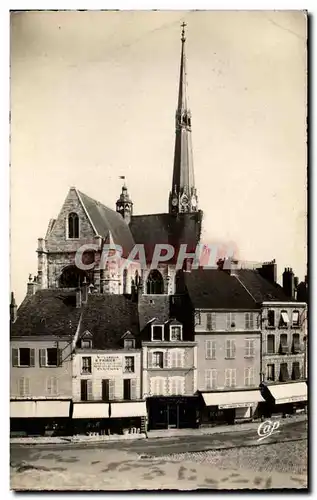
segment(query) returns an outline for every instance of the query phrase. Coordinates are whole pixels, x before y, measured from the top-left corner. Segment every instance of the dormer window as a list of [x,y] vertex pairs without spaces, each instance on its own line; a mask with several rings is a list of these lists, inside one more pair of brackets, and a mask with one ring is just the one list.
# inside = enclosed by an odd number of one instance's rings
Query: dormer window
[[135,347],[135,339],[125,339],[124,342],[124,348],[127,349],[134,349]]
[[91,349],[92,347],[92,341],[89,339],[82,339],[81,342],[81,348],[84,349]]
[[172,325],[174,326],[170,326],[170,341],[181,341],[182,339],[182,326],[180,325]]
[[79,218],[77,214],[72,212],[72,213],[69,214],[68,219],[68,238],[73,239],[78,239],[79,237]]
[[152,341],[164,341],[164,326],[162,325],[152,325]]

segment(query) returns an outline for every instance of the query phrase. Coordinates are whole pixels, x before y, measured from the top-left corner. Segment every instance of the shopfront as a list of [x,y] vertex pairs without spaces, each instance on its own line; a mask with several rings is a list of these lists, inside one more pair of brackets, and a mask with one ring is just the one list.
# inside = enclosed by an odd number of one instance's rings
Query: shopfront
[[306,411],[308,398],[306,382],[295,382],[293,383],[289,383],[264,386],[262,388],[263,395],[267,402],[268,412],[270,414],[283,414],[281,415],[293,414],[299,411]]
[[71,418],[71,400],[12,400],[10,403],[10,428],[12,434],[18,434],[23,432],[26,435],[65,435],[69,433]]
[[190,397],[176,397],[152,397],[147,399],[148,414],[149,416],[148,426],[149,430],[156,429],[183,428],[194,428],[198,426],[198,420],[199,408],[198,410],[199,401],[198,397],[194,396]]
[[215,425],[224,423],[231,424],[240,421],[252,420],[257,414],[258,403],[265,402],[259,390],[253,390],[251,391],[230,391],[202,393],[203,403],[204,405],[201,414],[201,425]]

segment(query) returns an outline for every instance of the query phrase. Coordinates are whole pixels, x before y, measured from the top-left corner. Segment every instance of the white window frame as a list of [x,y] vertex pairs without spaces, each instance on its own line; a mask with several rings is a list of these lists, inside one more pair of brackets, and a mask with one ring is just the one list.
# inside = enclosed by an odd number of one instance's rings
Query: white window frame
[[170,352],[169,364],[169,368],[173,369],[174,368],[183,368],[184,366],[184,359],[185,353],[183,349],[171,349]]
[[[165,386],[166,382],[166,378],[164,377],[152,377],[150,380],[150,391],[152,396],[164,396],[166,393]],[[159,385],[159,391],[156,390],[158,385]]]
[[246,338],[245,341],[245,357],[250,358],[254,358],[255,356],[255,339],[250,338]]
[[[181,395],[185,394],[185,381],[184,377],[176,376],[172,377],[170,377],[168,382],[169,384],[169,391],[168,391],[170,395]],[[175,385],[175,392],[173,389],[173,385]]]
[[[231,331],[229,330],[234,330],[236,327],[236,316],[235,312],[228,312],[226,318],[226,330]],[[234,324],[234,326],[230,326],[233,324]]]
[[[152,326],[151,324],[151,340],[154,342],[160,342],[164,341],[164,325],[157,324],[153,324]],[[158,340],[153,338],[154,336],[154,327],[159,328],[160,326],[162,333],[161,339]]]
[[[92,367],[92,356],[81,356],[81,374],[84,375],[91,375],[93,370]],[[86,359],[86,358],[90,359],[90,371],[85,371],[84,368],[84,359]]]
[[245,329],[248,330],[254,330],[254,313],[252,312],[246,312],[245,315]]
[[[124,373],[133,373],[134,375],[135,371],[135,356],[124,356]],[[132,366],[133,370],[127,370],[126,364],[127,358],[132,359]]]
[[47,377],[46,384],[47,394],[51,396],[54,396],[58,395],[58,378],[53,376],[49,377]]
[[217,370],[215,369],[206,369],[205,372],[205,389],[208,390],[213,390],[217,388]]
[[[162,350],[156,350],[151,352],[151,364],[150,368],[158,369],[163,369],[164,367],[164,351]],[[159,353],[162,359],[162,366],[154,365],[154,355],[155,355]]]
[[[133,338],[129,339],[124,339],[124,349],[128,349],[127,350],[131,349],[135,349],[135,339],[131,339]],[[128,347],[126,344],[126,342],[132,342],[132,347]]]
[[[229,388],[234,387],[236,387],[236,369],[228,368],[226,369],[225,370],[225,387]],[[228,382],[229,380],[229,384]]]
[[[235,359],[236,357],[236,340],[234,339],[226,339],[226,349],[225,358],[228,359]],[[229,348],[228,346],[229,343]]]
[[216,359],[216,340],[212,339],[207,339],[209,340],[205,340],[205,359],[209,359],[214,360]]
[[244,369],[244,384],[246,387],[250,387],[254,386],[254,368],[252,367],[248,367]]
[[[170,325],[169,331],[170,337],[170,341],[173,342],[177,342],[182,341],[183,337],[183,329],[181,324],[177,325]],[[174,328],[179,328],[180,330],[180,339],[173,339],[172,336],[172,332]]]
[[[13,350],[15,350],[18,352],[17,357],[17,361],[18,361],[17,365],[12,365],[16,367],[27,368],[35,367],[35,350],[34,348],[24,347],[19,347],[15,348],[12,348],[12,353],[13,356]],[[21,359],[20,354],[20,350],[23,349],[28,349],[29,351],[29,360],[30,360],[28,365],[22,365],[20,359]],[[33,363],[32,365],[32,361],[33,359]],[[12,361],[13,363],[13,358]]]
[[[299,310],[293,310],[292,315],[292,327],[297,328],[301,327],[300,326],[300,314]],[[294,322],[294,314],[297,315],[298,320]]]

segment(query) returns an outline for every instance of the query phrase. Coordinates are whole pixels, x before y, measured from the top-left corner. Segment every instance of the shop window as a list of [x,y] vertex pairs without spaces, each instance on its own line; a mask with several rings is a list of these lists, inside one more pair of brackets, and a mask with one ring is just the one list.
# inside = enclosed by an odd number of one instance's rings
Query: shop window
[[134,357],[132,356],[126,356],[125,359],[125,365],[124,372],[127,373],[134,373],[135,369],[134,362]]
[[35,365],[35,349],[25,348],[13,348],[12,351],[12,366],[30,367],[34,367]]
[[92,380],[82,379],[81,382],[81,401],[88,401],[93,399],[92,386]]
[[226,341],[226,359],[234,359],[236,356],[236,343],[234,339],[229,339],[227,340]]
[[254,328],[254,314],[252,313],[247,312],[246,314],[245,312],[245,329],[249,330],[253,330]]
[[255,355],[255,340],[253,339],[245,339],[245,357],[249,357],[247,358],[254,357]]
[[181,341],[182,339],[182,328],[179,324],[179,326],[170,326],[170,341]]
[[292,380],[299,380],[301,378],[300,369],[300,363],[298,362],[293,362],[292,367]]
[[152,341],[164,341],[164,326],[162,325],[152,325]]
[[155,368],[163,368],[163,352],[153,352],[152,357],[152,367]]
[[68,217],[68,238],[73,239],[78,239],[79,237],[79,218],[77,214],[75,213],[70,213]]
[[53,367],[60,366],[62,363],[62,351],[61,349],[53,348],[49,348],[47,349],[40,349],[39,352],[39,362],[41,367],[49,367],[47,366]]
[[279,381],[281,382],[285,382],[289,380],[288,367],[287,363],[281,363],[280,368],[280,372]]
[[294,328],[298,328],[300,325],[300,320],[299,311],[295,311],[297,310],[293,311],[292,318],[292,325]]
[[82,373],[85,374],[91,374],[92,370],[91,363],[91,357],[82,357]]
[[287,334],[281,334],[280,337],[280,350],[279,348],[280,354],[287,354],[288,352],[288,338]]
[[296,354],[301,352],[300,343],[300,335],[298,334],[293,334],[292,351],[295,355]]
[[275,365],[273,364],[268,364],[267,367],[267,372],[266,377],[267,381],[275,381]]
[[273,328],[275,327],[275,311],[273,310],[269,310],[268,313],[268,327]]
[[273,334],[269,334],[267,337],[267,354],[275,354],[275,335]]
[[205,343],[205,355],[206,359],[216,359],[216,341],[214,340],[206,340]]
[[279,325],[280,328],[287,328],[289,324],[289,319],[287,311],[283,310],[282,312],[281,310]]

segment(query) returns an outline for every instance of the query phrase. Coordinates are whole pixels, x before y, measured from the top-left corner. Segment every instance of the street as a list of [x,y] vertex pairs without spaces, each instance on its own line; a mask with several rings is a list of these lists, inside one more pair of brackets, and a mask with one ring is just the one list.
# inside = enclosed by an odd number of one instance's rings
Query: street
[[259,442],[256,430],[212,435],[185,436],[173,438],[168,438],[88,444],[38,445],[31,446],[11,445],[11,488],[15,489],[102,490],[155,489],[195,489],[199,488],[218,489],[253,488],[265,489],[276,488],[307,488],[307,421],[293,422],[286,420],[280,423],[279,432],[274,434]]

